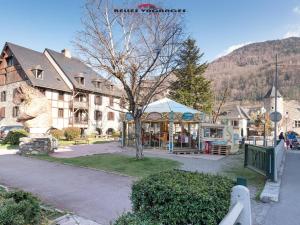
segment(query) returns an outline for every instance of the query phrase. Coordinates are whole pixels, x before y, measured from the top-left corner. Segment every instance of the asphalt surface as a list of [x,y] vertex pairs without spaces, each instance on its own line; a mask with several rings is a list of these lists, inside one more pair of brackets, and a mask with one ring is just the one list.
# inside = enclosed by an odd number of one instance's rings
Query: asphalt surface
[[125,211],[130,210],[131,206],[129,196],[133,179],[129,177],[119,175],[90,169],[81,168],[65,165],[14,155],[0,155],[0,183],[8,186],[17,188],[34,193],[41,199],[57,208],[73,212],[78,215],[95,221],[104,225],[108,225],[110,221],[114,220]]
[[284,173],[283,173],[279,199],[279,203],[272,203],[271,206],[266,215],[265,221],[264,225],[300,225],[300,152],[296,152],[288,151],[286,158]]

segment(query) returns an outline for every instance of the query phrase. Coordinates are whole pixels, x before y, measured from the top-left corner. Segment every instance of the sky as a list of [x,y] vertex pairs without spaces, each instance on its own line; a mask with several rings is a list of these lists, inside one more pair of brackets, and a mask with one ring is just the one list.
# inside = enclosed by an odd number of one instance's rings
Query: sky
[[[228,54],[230,51],[249,43],[285,38],[293,36],[300,36],[300,0],[186,0],[149,0],[147,1],[139,0],[139,2],[161,4],[168,8],[183,8],[187,10],[185,14],[185,28],[186,34],[195,39],[202,52],[204,52],[203,60],[209,62],[220,56]],[[3,46],[6,41],[21,45],[38,51],[42,51],[46,48],[53,49],[59,51],[65,48],[75,51],[72,42],[75,37],[77,32],[81,30],[81,20],[83,13],[84,0],[0,0],[0,19],[1,23],[0,40],[0,45]],[[122,4],[122,0],[112,0],[116,4]]]

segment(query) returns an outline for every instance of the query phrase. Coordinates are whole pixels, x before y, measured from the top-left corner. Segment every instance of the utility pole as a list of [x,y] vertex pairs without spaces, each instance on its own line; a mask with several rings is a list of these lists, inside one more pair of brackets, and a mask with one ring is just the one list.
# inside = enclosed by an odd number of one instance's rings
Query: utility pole
[[275,86],[274,84],[275,88],[275,112],[276,118],[274,124],[275,127],[274,132],[274,148],[276,147],[277,143],[277,115],[278,117],[277,112],[277,94],[278,78],[278,56],[276,53],[276,57],[275,72]]

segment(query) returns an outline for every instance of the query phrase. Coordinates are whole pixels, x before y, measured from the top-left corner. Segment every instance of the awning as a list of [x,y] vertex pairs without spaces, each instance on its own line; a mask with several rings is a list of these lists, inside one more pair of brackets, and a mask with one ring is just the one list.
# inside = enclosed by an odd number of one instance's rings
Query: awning
[[187,112],[195,114],[196,113],[200,113],[200,111],[198,111],[192,108],[179,103],[168,98],[165,98],[158,100],[149,104],[145,110],[146,113],[156,112],[161,113],[166,113],[170,112],[179,113],[185,113]]

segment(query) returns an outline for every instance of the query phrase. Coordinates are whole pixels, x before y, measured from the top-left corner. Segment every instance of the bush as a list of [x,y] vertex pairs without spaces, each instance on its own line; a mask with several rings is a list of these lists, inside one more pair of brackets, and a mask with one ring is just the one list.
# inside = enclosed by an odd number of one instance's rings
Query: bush
[[112,137],[116,138],[120,137],[120,132],[116,131],[115,131],[112,133]]
[[158,223],[156,223],[152,221],[146,219],[142,219],[140,218],[142,217],[135,214],[131,213],[127,213],[118,218],[114,224],[115,225],[161,225]]
[[72,127],[67,127],[69,128],[65,128],[64,131],[64,136],[65,136],[67,140],[73,140],[78,137],[79,137],[81,132],[80,133],[80,128]]
[[28,132],[22,129],[17,129],[19,130],[15,130],[9,131],[9,132],[5,138],[3,142],[5,144],[18,145],[20,142],[20,138],[28,136]]
[[228,178],[220,176],[193,172],[177,171],[168,171],[150,175],[150,176],[138,181],[133,185],[131,198],[134,212],[152,221],[158,221],[163,224],[168,225],[196,224],[199,225],[217,225],[221,221],[228,211],[230,204],[230,197],[231,189],[234,185],[233,181]]
[[29,193],[21,191],[17,191],[15,192],[11,192],[4,194],[4,200],[0,204],[0,225],[39,225],[41,222],[42,218],[41,214],[41,210],[38,199]]
[[52,129],[50,132],[50,134],[54,137],[59,140],[64,138],[64,131],[57,129]]

